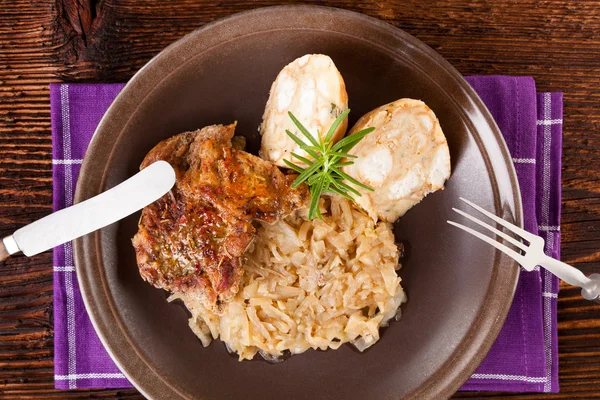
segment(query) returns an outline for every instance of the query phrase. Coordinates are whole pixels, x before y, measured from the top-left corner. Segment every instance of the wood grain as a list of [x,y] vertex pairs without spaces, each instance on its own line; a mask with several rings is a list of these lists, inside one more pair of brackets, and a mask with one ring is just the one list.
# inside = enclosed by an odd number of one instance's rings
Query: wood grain
[[[294,3],[277,1],[215,1],[175,0],[164,2],[125,0],[0,0],[0,238],[20,227],[51,212],[51,150],[48,82],[79,82],[90,81],[125,82],[153,56],[175,40],[208,22],[240,11],[268,5]],[[479,1],[367,0],[360,2],[334,0],[305,2],[351,9],[392,23],[419,38],[444,56],[463,74],[497,74],[530,75],[536,79],[539,91],[564,91],[563,217],[562,221],[563,259],[589,273],[600,271],[600,1]],[[4,399],[68,399],[89,398],[134,399],[143,398],[134,390],[89,390],[62,392],[53,390],[52,274],[51,253],[45,253],[30,259],[20,256],[12,257],[0,266],[0,397]],[[531,394],[459,393],[459,398],[585,399],[600,398],[600,306],[583,302],[575,288],[563,286],[559,298],[560,395]]]

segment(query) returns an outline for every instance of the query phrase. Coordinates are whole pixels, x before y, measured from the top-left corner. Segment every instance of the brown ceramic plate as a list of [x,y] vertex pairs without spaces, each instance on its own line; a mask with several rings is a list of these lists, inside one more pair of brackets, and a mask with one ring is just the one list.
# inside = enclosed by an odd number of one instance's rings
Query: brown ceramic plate
[[76,201],[84,200],[118,184],[136,172],[145,154],[159,141],[178,133],[216,123],[239,121],[237,132],[248,136],[255,151],[258,144],[257,130],[272,82],[283,65],[306,53],[324,53],[332,57],[346,81],[352,112],[351,124],[362,114],[378,106],[405,96],[424,100],[436,113],[450,145],[453,173],[445,190],[430,196],[412,210],[395,226],[398,237],[409,244],[409,254],[400,273],[409,298],[402,319],[385,330],[381,340],[364,354],[347,345],[336,351],[310,351],[274,365],[263,361],[238,362],[218,340],[205,349],[187,326],[187,312],[181,304],[167,304],[165,293],[141,281],[131,244],[139,214],[75,241],[77,273],[88,311],[104,344],[129,379],[146,396],[157,399],[395,399],[402,398],[437,399],[451,395],[474,371],[498,334],[510,306],[518,276],[513,260],[446,224],[461,195],[520,225],[521,205],[514,170],[501,135],[483,103],[456,70],[440,56],[418,40],[395,27],[362,15],[337,9],[306,6],[287,6],[255,10],[211,23],[172,44],[135,75],[106,113],[86,154],[76,192]]

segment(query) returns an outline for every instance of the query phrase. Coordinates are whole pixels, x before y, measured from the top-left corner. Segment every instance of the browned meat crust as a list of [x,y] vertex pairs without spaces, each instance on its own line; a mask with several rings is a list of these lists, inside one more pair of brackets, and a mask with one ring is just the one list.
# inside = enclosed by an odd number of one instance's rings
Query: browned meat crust
[[141,169],[158,160],[164,160],[170,163],[176,171],[177,183],[170,193],[143,209],[138,231],[133,240],[141,276],[154,286],[175,292],[183,292],[197,294],[207,306],[219,311],[220,305],[237,294],[243,273],[242,256],[254,238],[255,232],[252,222],[256,220],[271,222],[290,213],[306,201],[309,192],[304,184],[297,189],[289,188],[295,176],[285,175],[274,165],[232,146],[231,142],[236,124],[226,126],[218,125],[209,126],[197,131],[182,133],[160,143],[149,152],[141,165]]

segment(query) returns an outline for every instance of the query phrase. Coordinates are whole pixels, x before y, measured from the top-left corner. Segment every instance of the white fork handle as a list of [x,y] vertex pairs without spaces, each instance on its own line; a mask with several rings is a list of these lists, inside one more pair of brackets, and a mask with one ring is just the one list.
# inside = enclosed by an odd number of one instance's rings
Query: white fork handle
[[544,256],[539,262],[539,264],[562,280],[571,285],[580,287],[585,289],[592,281],[579,270],[567,264],[548,256]]
[[587,277],[578,269],[560,261],[545,255],[539,264],[562,280],[574,286],[582,287],[581,294],[584,299],[600,303],[600,274],[593,274]]
[[593,274],[587,277],[579,270],[567,264],[546,255],[539,264],[558,277],[562,280],[574,286],[577,286],[582,288],[581,294],[584,299],[599,302],[600,304],[600,274]]
[[582,288],[582,293],[581,291],[582,296],[587,300],[592,300],[600,303],[600,274],[592,274],[589,276],[590,282],[586,288]]
[[553,274],[570,285],[581,287],[581,294],[584,299],[600,303],[600,274],[592,274],[588,277],[583,274],[580,270],[565,263],[548,256],[544,255],[539,264]]

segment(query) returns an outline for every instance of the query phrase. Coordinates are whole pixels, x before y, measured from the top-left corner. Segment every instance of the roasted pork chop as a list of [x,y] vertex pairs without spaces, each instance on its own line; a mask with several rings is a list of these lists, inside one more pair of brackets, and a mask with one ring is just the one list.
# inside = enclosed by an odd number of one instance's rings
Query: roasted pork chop
[[242,257],[255,235],[254,220],[272,222],[290,213],[305,202],[309,192],[304,184],[295,190],[290,188],[295,175],[285,175],[274,165],[231,145],[235,124],[209,126],[197,131],[183,133],[161,142],[148,153],[141,165],[141,169],[158,160],[164,160],[170,163],[176,171],[177,183],[170,193],[143,209],[138,231],[133,240],[141,276],[154,286],[175,292],[197,295],[207,307],[219,312],[222,304],[237,293],[243,273]]

